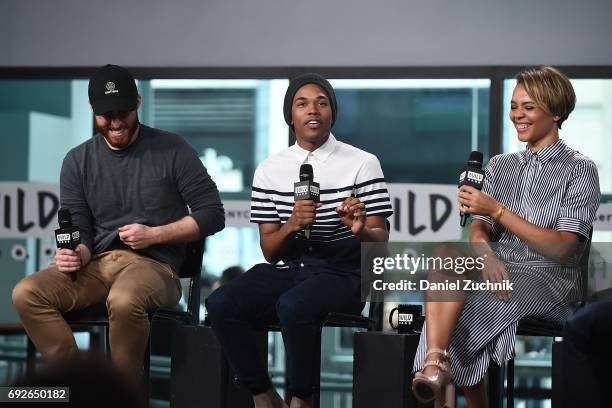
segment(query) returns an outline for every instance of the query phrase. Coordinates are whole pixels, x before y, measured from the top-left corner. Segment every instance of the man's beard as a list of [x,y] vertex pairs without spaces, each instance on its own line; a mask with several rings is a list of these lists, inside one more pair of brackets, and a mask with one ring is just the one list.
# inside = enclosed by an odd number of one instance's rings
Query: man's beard
[[[110,125],[102,128],[98,127],[98,131],[102,134],[106,141],[112,148],[117,149],[123,149],[129,146],[132,141],[139,124],[138,120],[136,120],[131,124],[127,122],[123,123],[120,127],[114,128]],[[113,130],[123,131],[123,134],[118,138],[113,136],[112,133]]]

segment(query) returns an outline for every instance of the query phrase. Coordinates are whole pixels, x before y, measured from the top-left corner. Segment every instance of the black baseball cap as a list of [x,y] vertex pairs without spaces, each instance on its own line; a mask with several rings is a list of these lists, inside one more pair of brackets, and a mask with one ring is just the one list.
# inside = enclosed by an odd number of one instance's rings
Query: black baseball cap
[[107,64],[101,67],[94,73],[90,79],[88,89],[89,100],[95,114],[100,115],[113,111],[131,111],[137,109],[137,104],[138,92],[135,81],[131,73],[126,69],[120,66]]

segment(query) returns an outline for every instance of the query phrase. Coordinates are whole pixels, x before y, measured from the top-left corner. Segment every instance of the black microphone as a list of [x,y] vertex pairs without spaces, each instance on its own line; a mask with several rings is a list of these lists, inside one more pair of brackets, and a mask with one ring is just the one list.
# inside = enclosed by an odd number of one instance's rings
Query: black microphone
[[[472,151],[468,159],[467,165],[460,175],[459,182],[459,188],[465,185],[471,186],[481,191],[484,180],[484,172],[482,169],[483,154],[478,151]],[[460,223],[461,227],[464,227],[469,216],[469,214],[460,213]]]
[[[80,233],[78,227],[74,226],[73,227],[71,214],[69,210],[65,208],[60,208],[58,212],[58,217],[59,229],[55,229],[55,234],[56,244],[58,248],[63,248],[75,250],[81,242],[80,237]],[[76,272],[71,272],[70,275],[72,282],[76,281],[77,277]]]
[[[294,201],[305,200],[311,200],[318,203],[320,199],[320,184],[313,181],[313,167],[309,164],[302,164],[299,173],[300,181],[295,183],[294,184]],[[311,233],[310,225],[306,225],[304,232],[306,239],[310,239]]]

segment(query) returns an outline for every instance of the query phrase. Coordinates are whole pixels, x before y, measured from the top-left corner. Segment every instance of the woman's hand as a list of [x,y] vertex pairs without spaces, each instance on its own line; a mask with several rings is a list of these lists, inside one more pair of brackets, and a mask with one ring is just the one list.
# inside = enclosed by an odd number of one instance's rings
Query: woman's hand
[[[483,255],[484,259],[484,267],[482,272],[483,278],[485,282],[498,283],[503,284],[503,281],[510,281],[510,277],[504,264],[493,251],[489,251]],[[510,292],[506,290],[501,290],[499,291],[493,291],[499,299],[507,301],[510,299]]]
[[483,192],[471,186],[461,186],[458,195],[458,200],[461,212],[468,214],[473,214],[493,217],[500,207],[500,205],[494,198]]

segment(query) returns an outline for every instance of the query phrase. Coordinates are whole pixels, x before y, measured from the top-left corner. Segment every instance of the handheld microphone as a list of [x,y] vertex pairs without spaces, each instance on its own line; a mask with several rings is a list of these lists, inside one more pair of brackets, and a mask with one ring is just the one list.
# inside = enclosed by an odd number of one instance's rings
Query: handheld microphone
[[[313,181],[313,167],[309,164],[302,164],[299,173],[300,181],[295,183],[294,184],[294,201],[305,200],[311,200],[318,203],[320,199],[320,184]],[[306,239],[310,239],[311,233],[310,225],[306,225],[304,232]]]
[[[58,212],[58,217],[59,229],[55,229],[55,236],[57,247],[75,250],[81,242],[78,227],[74,226],[73,227],[71,214],[69,210],[65,208],[60,208]],[[70,277],[73,282],[77,280],[76,272],[71,272]]]
[[[481,191],[484,181],[484,172],[482,169],[483,154],[478,151],[472,151],[468,159],[467,165],[460,175],[459,182],[459,188],[465,185],[469,185]],[[469,216],[469,214],[460,213],[460,223],[461,227],[464,227]]]

